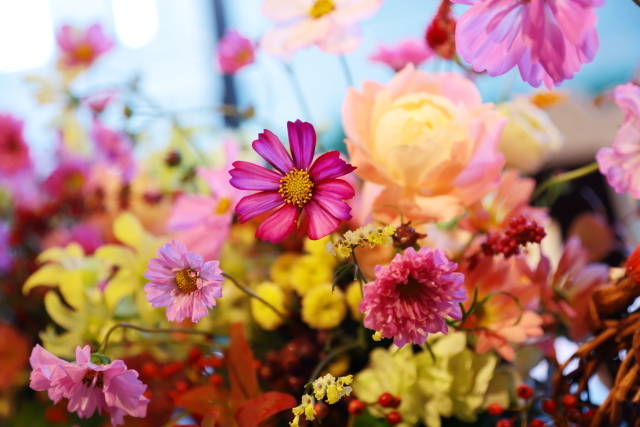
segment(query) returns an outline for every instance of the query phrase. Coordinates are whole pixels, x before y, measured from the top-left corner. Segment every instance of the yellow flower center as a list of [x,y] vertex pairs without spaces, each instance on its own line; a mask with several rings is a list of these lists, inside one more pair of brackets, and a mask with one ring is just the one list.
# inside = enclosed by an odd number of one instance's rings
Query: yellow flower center
[[190,294],[197,290],[197,279],[198,277],[197,272],[191,269],[186,269],[186,268],[177,272],[175,277],[175,281],[177,286],[181,291],[185,293]]
[[88,388],[92,386],[94,379],[97,373],[97,378],[94,386],[92,387],[96,388],[103,389],[104,385],[104,375],[102,371],[98,372],[90,369],[86,371],[86,372],[82,380],[82,384]]
[[403,300],[411,300],[416,298],[419,296],[422,285],[419,281],[410,276],[405,283],[400,283],[396,285],[396,289]]
[[222,198],[219,202],[214,213],[220,215],[226,213],[229,209],[231,205],[231,200],[228,198]]
[[252,51],[248,49],[241,49],[236,55],[236,61],[239,63],[243,64],[247,62],[251,57],[252,53]]
[[93,55],[93,50],[91,46],[87,44],[80,44],[76,49],[75,54],[77,58],[78,59],[82,61],[90,61]]
[[333,1],[329,0],[316,0],[309,13],[312,18],[317,19],[333,11],[335,8]]
[[283,198],[287,203],[302,207],[309,201],[312,195],[314,184],[311,179],[307,170],[303,170],[293,169],[280,179],[280,187],[279,192]]

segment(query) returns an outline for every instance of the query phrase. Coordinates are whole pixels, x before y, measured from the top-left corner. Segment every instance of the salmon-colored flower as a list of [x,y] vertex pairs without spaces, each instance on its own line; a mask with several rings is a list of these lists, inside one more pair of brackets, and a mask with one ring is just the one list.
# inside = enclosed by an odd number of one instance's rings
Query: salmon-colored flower
[[252,42],[248,39],[244,37],[236,30],[230,28],[220,40],[218,46],[218,61],[221,69],[224,74],[230,75],[234,74],[247,65],[252,64],[255,60],[254,47]]
[[[410,64],[395,76],[386,87],[376,82],[365,82],[362,91],[350,89],[343,106],[342,117],[347,138],[346,142],[352,164],[358,167],[357,174],[365,180],[382,186],[383,190],[373,202],[374,206],[388,204],[397,205],[410,220],[447,220],[462,214],[465,208],[476,202],[498,185],[504,158],[498,151],[499,138],[504,122],[491,104],[483,104],[478,90],[470,80],[452,73],[435,74],[417,70]],[[397,210],[389,209],[389,215],[397,215]]]

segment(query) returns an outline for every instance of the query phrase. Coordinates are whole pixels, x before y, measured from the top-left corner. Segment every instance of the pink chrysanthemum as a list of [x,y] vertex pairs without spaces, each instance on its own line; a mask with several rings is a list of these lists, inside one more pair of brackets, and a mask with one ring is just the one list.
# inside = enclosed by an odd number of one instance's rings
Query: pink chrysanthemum
[[592,62],[599,46],[599,41],[595,26],[597,18],[594,8],[601,6],[605,0],[450,0],[454,3],[472,5],[459,19],[456,29],[456,47],[463,59],[472,65],[475,71],[485,71],[492,76],[500,76],[517,65],[523,80],[536,88],[543,82],[549,89],[567,79],[571,79],[584,63]]
[[282,206],[259,226],[255,236],[265,241],[280,242],[295,229],[301,210],[308,215],[308,234],[310,239],[317,240],[335,231],[342,221],[351,219],[350,206],[343,200],[352,198],[355,194],[353,188],[345,181],[337,178],[345,175],[357,169],[341,159],[338,151],[327,152],[313,161],[316,142],[315,129],[311,124],[299,120],[287,124],[292,157],[286,150],[279,138],[269,130],[265,130],[252,145],[255,151],[274,167],[275,171],[247,162],[239,161],[233,163],[234,168],[229,172],[232,177],[230,182],[235,188],[260,192],[244,197],[234,208],[242,223],[258,215]]
[[23,137],[23,121],[16,119],[10,115],[0,114],[0,178],[14,177],[21,172],[27,170],[31,167],[31,162],[29,154],[29,148]]
[[138,378],[138,372],[128,369],[122,360],[116,360],[107,364],[98,364],[91,361],[91,354],[89,346],[76,348],[76,362],[68,362],[58,358],[36,344],[29,360],[33,369],[30,377],[31,381],[30,388],[39,391],[47,390],[50,398],[56,403],[64,397],[69,399],[68,408],[69,412],[76,412],[80,418],[90,418],[97,409],[100,414],[104,411],[109,412],[112,425],[124,424],[124,415],[136,417],[145,417],[149,399],[143,395],[147,387]]
[[94,24],[85,31],[74,28],[69,25],[65,25],[61,28],[56,37],[58,44],[62,51],[61,63],[67,67],[83,66],[88,67],[103,54],[110,50],[114,45],[113,41],[107,38],[104,34],[100,24]]
[[365,314],[364,326],[380,333],[382,337],[394,339],[394,343],[400,347],[408,343],[420,345],[424,343],[429,333],[448,333],[448,327],[445,321],[446,316],[459,321],[462,314],[458,303],[466,301],[468,297],[463,287],[464,275],[456,272],[457,264],[449,260],[442,249],[431,249],[423,246],[417,253],[413,248],[408,248],[403,255],[397,254],[389,266],[377,266],[375,270],[376,280],[363,287],[363,298],[359,305],[359,311]]
[[596,158],[601,173],[605,175],[610,186],[614,188],[616,193],[624,193],[629,192],[635,199],[640,199],[640,87],[630,83],[619,86],[615,89],[614,98],[616,102],[625,114],[625,120],[618,132],[612,146],[603,148],[598,151]]
[[222,298],[222,289],[221,284],[224,280],[218,261],[211,261],[205,262],[202,256],[187,251],[186,246],[174,240],[158,249],[158,258],[151,258],[143,277],[152,281],[144,286],[148,301],[155,307],[167,307],[167,317],[169,321],[181,321],[189,316],[194,323],[208,314],[208,308],[216,305],[216,298]]
[[426,45],[425,41],[418,39],[404,39],[394,46],[388,47],[380,45],[375,53],[368,58],[372,61],[379,62],[388,65],[397,72],[403,69],[406,65],[410,63],[417,67],[422,63],[434,55],[434,51]]
[[219,42],[218,47],[218,60],[220,67],[224,74],[230,75],[234,74],[247,65],[251,64],[255,61],[254,46],[250,40],[242,36],[238,31],[231,29],[226,32]]

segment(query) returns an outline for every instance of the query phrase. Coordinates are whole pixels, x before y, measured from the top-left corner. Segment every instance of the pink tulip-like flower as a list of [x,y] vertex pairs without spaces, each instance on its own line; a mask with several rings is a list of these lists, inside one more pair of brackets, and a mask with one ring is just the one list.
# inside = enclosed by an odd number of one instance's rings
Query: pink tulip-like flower
[[318,46],[323,51],[336,54],[343,54],[353,51],[360,43],[362,38],[361,31],[358,21],[373,15],[382,4],[382,0],[266,0],[262,7],[262,13],[268,18],[276,21],[277,25],[266,32],[261,41],[261,47],[270,54],[284,58],[289,58],[296,50],[314,45]]
[[147,298],[153,307],[167,307],[167,317],[169,321],[181,321],[188,317],[194,322],[208,315],[208,308],[216,305],[216,298],[222,298],[222,288],[221,284],[224,280],[218,261],[211,261],[205,262],[202,256],[187,251],[184,245],[174,240],[158,249],[158,258],[151,258],[144,275],[150,282],[144,286]]
[[124,424],[124,415],[136,417],[145,417],[149,399],[143,395],[147,387],[138,378],[138,372],[128,369],[122,360],[116,360],[106,364],[99,362],[94,364],[89,346],[76,348],[76,362],[68,362],[56,357],[36,344],[29,360],[33,369],[30,377],[31,381],[30,386],[33,390],[42,391],[47,390],[50,399],[57,403],[63,398],[69,399],[68,408],[69,412],[76,412],[80,418],[90,418],[96,410],[100,413],[109,412],[112,425]]
[[23,134],[23,121],[16,119],[10,115],[4,114],[0,114],[0,178],[11,178],[31,168],[31,161],[29,153],[29,148],[24,139]]
[[398,209],[382,207],[382,205],[394,205],[401,209],[407,219],[419,221],[444,221],[462,215],[467,207],[475,203],[499,185],[504,156],[497,150],[504,121],[490,104],[483,104],[478,90],[470,80],[453,73],[429,73],[417,70],[410,63],[385,86],[375,82],[365,82],[362,91],[350,89],[343,106],[342,115],[350,161],[358,167],[357,174],[365,180],[365,192],[368,184],[376,184],[380,190],[372,200],[379,219],[391,222],[398,213]]
[[459,19],[456,29],[456,47],[463,59],[472,65],[475,71],[485,71],[492,76],[499,76],[517,66],[522,79],[534,87],[539,87],[542,82],[549,89],[567,79],[571,79],[584,63],[592,62],[599,46],[599,41],[595,26],[597,18],[594,8],[601,6],[605,0],[450,0],[454,3],[472,5]]
[[242,36],[238,31],[231,29],[226,32],[224,36],[220,39],[218,47],[218,61],[221,69],[224,74],[230,75],[234,74],[244,67],[255,62],[255,56],[253,43],[248,39]]
[[89,67],[103,54],[110,50],[114,45],[113,41],[107,38],[104,34],[100,24],[94,24],[85,31],[74,28],[69,25],[64,25],[57,34],[57,42],[62,51],[61,63],[67,67],[74,67],[78,66]]
[[124,181],[127,182],[132,178],[135,172],[135,162],[133,156],[133,145],[130,139],[125,133],[112,130],[103,125],[99,120],[95,119],[93,124],[92,137],[95,143],[97,150],[97,154],[96,158],[117,170],[121,174]]
[[462,314],[458,303],[466,301],[467,297],[463,284],[464,275],[456,272],[457,264],[449,260],[442,249],[433,250],[423,246],[419,251],[409,248],[402,254],[397,254],[388,267],[376,266],[376,280],[365,285],[363,289],[363,298],[359,305],[359,311],[365,313],[364,326],[380,333],[382,337],[394,339],[394,344],[400,347],[408,343],[420,345],[425,342],[429,333],[449,333],[445,318],[460,319]]
[[630,193],[635,199],[640,199],[640,86],[632,84],[627,84],[616,87],[613,97],[625,114],[625,120],[618,132],[612,146],[603,148],[598,151],[596,158],[601,173],[606,175],[608,183],[618,193]]
[[247,162],[239,161],[233,163],[234,169],[229,171],[231,177],[230,184],[236,188],[244,190],[258,191],[258,193],[245,197],[234,207],[240,222],[245,222],[258,215],[279,207],[274,213],[259,226],[255,236],[265,241],[280,242],[296,228],[301,210],[308,215],[308,234],[310,239],[317,240],[330,234],[336,230],[342,221],[351,220],[350,207],[344,200],[352,198],[355,193],[352,187],[345,181],[338,178],[352,172],[355,168],[341,159],[338,151],[327,152],[313,161],[316,142],[315,128],[309,123],[299,121],[287,123],[291,155],[287,151],[278,137],[269,130],[265,130],[252,145],[254,150],[260,155],[273,167],[275,171]]
[[387,65],[397,72],[403,69],[406,65],[410,63],[417,67],[435,54],[426,44],[425,41],[418,39],[406,39],[401,41],[396,45],[391,47],[379,46],[377,51],[373,55],[368,58],[372,61],[379,62]]

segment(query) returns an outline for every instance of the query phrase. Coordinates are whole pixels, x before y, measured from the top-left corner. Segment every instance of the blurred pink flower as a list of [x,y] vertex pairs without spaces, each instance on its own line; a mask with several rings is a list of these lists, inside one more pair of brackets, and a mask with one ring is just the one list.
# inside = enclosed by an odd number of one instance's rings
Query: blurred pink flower
[[316,44],[323,51],[336,54],[343,54],[353,51],[360,43],[362,38],[361,31],[358,21],[373,15],[382,4],[382,0],[266,0],[262,7],[262,13],[268,18],[276,21],[276,26],[268,29],[261,41],[261,47],[270,54],[284,58],[289,58],[296,50]]
[[61,151],[59,164],[43,183],[43,187],[50,197],[57,199],[67,196],[79,194],[84,188],[87,182],[90,168],[86,160],[73,154]]
[[[375,82],[365,82],[361,92],[351,88],[343,104],[342,115],[347,147],[352,164],[358,167],[356,173],[367,182],[379,185],[379,194],[373,199],[374,207],[386,204],[394,205],[401,209],[407,219],[423,221],[443,221],[461,215],[467,206],[472,205],[498,186],[505,157],[497,150],[504,121],[490,104],[483,104],[478,90],[470,80],[453,73],[436,74],[417,70],[409,64],[385,86]],[[388,215],[387,222],[398,215],[397,209],[382,208],[376,211],[376,215]]]
[[230,28],[225,34],[219,42],[218,47],[218,60],[220,67],[224,74],[233,75],[243,67],[255,62],[255,56],[253,43],[248,39],[244,37],[236,30]]
[[529,0],[525,1],[503,0],[450,0],[454,3],[473,6],[459,18],[456,29],[456,47],[463,59],[472,65],[476,72],[486,71],[491,76],[499,76],[517,66],[522,79],[537,88],[542,83],[549,89],[567,79],[571,79],[584,63],[592,62],[599,46],[599,41],[595,26],[597,18],[594,8],[601,6],[605,0]]
[[29,153],[29,147],[25,141],[23,135],[23,121],[15,119],[13,116],[6,114],[0,114],[0,178],[8,178],[15,177],[31,168],[31,161]]
[[368,58],[372,61],[379,62],[388,65],[397,72],[403,69],[406,65],[410,63],[417,67],[435,54],[426,44],[424,40],[418,39],[404,39],[394,46],[390,47],[379,45],[377,51]]
[[[202,254],[205,260],[213,260],[217,258],[223,244],[229,235],[234,213],[233,208],[241,197],[241,192],[230,185],[228,172],[237,156],[238,148],[235,143],[227,143],[225,148],[226,163],[220,169],[206,168],[197,168],[197,174],[208,184],[210,195],[194,194],[182,194],[177,197],[171,210],[171,215],[167,224],[167,231],[175,233],[176,240],[182,242],[194,252]],[[211,233],[211,229],[217,232]]]
[[382,337],[394,339],[394,344],[400,347],[408,343],[420,345],[425,342],[429,333],[449,333],[445,318],[460,319],[462,314],[458,303],[467,301],[467,294],[463,287],[464,275],[456,272],[457,264],[449,260],[442,249],[433,250],[423,246],[419,251],[409,248],[402,254],[397,254],[389,266],[377,266],[375,270],[376,280],[365,285],[363,289],[363,298],[359,305],[359,311],[365,314],[364,323],[365,327],[381,333]]
[[113,47],[114,43],[104,35],[102,28],[100,24],[94,24],[85,31],[74,28],[69,25],[64,25],[60,30],[56,36],[58,44],[62,51],[61,63],[67,67],[83,66],[87,67],[91,66],[96,59],[108,51]]
[[105,163],[115,169],[121,174],[125,182],[130,181],[134,174],[136,166],[133,156],[133,145],[129,137],[122,132],[112,130],[104,126],[98,119],[94,119],[92,132],[92,136],[97,150],[97,154],[96,159]]
[[116,360],[107,364],[93,363],[89,346],[76,348],[76,362],[67,362],[54,356],[36,344],[29,360],[33,369],[31,376],[30,388],[39,391],[47,390],[50,398],[56,403],[64,397],[70,400],[67,407],[70,412],[76,412],[80,418],[90,418],[97,409],[99,415],[104,411],[109,412],[112,425],[124,424],[124,415],[136,417],[145,417],[149,399],[142,395],[147,387],[138,378],[138,372],[128,369],[122,360]]
[[608,183],[612,186],[616,193],[624,193],[629,192],[635,199],[640,199],[640,87],[630,83],[616,87],[613,98],[625,114],[625,120],[619,130],[611,147],[602,148],[597,152],[596,158],[601,173],[606,175]]
[[12,263],[12,258],[11,250],[9,244],[10,230],[8,225],[4,222],[0,221],[0,274],[6,273],[11,269]]
[[46,235],[42,244],[43,248],[48,248],[56,246],[65,247],[72,242],[77,243],[83,248],[85,254],[90,255],[94,253],[96,249],[103,245],[105,242],[103,238],[101,229],[98,225],[90,223],[78,223],[69,229],[57,228]]
[[313,160],[316,144],[316,135],[314,127],[309,123],[299,121],[287,123],[291,156],[278,137],[269,130],[265,130],[252,145],[255,151],[274,167],[275,171],[248,162],[238,161],[233,163],[234,168],[228,172],[232,177],[229,184],[239,189],[259,192],[242,198],[235,208],[240,222],[245,222],[261,214],[277,208],[258,228],[256,235],[264,241],[279,242],[294,231],[297,226],[300,213],[304,211],[308,218],[308,235],[311,240],[317,240],[334,232],[342,221],[351,220],[351,208],[344,200],[351,199],[355,193],[352,187],[345,181],[339,178],[352,172],[355,168],[340,158],[340,153],[336,151],[328,152]]
[[96,92],[82,99],[87,107],[91,109],[96,114],[102,113],[107,106],[116,96],[116,92],[112,90],[106,90],[104,91]]
[[222,298],[222,289],[221,284],[224,280],[218,261],[204,261],[203,257],[188,251],[184,245],[174,240],[158,249],[158,258],[151,258],[143,276],[152,282],[143,286],[148,300],[154,308],[167,306],[167,320],[180,322],[189,316],[194,323],[209,314],[207,308],[217,305],[215,298]]

